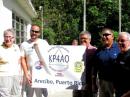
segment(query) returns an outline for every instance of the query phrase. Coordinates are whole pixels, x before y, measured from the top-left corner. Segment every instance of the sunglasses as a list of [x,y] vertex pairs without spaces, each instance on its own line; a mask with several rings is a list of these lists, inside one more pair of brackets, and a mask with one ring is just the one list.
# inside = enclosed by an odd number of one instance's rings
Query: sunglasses
[[101,35],[103,36],[107,36],[112,35],[108,33],[104,33],[104,34]]
[[39,33],[39,31],[31,30],[31,32]]

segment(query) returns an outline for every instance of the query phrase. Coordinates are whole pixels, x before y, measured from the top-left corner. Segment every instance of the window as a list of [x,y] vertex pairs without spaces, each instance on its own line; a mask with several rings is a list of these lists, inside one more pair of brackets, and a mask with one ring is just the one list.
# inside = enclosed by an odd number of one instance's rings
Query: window
[[12,13],[12,25],[16,33],[15,32],[16,40],[15,38],[15,43],[19,44],[26,40],[26,38],[27,32],[26,34],[27,30],[27,24],[24,20],[14,13]]

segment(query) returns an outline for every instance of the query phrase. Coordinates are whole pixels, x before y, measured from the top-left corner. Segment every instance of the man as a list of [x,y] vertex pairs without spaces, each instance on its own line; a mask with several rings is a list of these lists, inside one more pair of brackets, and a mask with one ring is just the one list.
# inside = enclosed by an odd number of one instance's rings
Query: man
[[21,56],[20,55],[20,51],[19,47],[15,44],[14,43],[14,38],[15,40],[14,33],[13,29],[8,29],[4,31],[4,41],[2,45],[0,47],[0,97],[20,97],[21,95],[20,80],[21,82],[20,77],[20,60]]
[[92,92],[91,89],[92,89],[91,85],[92,87],[91,82],[91,75],[92,77],[91,72],[92,69],[91,66],[92,68],[91,64],[91,60],[97,48],[91,45],[91,35],[88,31],[85,31],[81,32],[79,36],[80,44],[81,45],[87,46],[86,47],[86,51],[84,55],[86,56],[83,56],[83,59],[85,63],[85,69],[82,75],[81,79],[84,83],[85,81],[85,84],[82,89],[84,90],[78,91],[74,91],[75,93],[74,92],[74,97],[92,97]]
[[118,38],[118,45],[120,49],[121,52],[119,53],[117,57],[115,66],[114,70],[115,74],[114,72],[115,75],[114,76],[114,82],[116,97],[130,97],[130,76],[129,78],[130,74],[130,34],[127,32],[120,32]]
[[96,82],[97,74],[98,72],[99,82],[99,97],[113,97],[114,95],[114,90],[112,82],[113,76],[112,78],[113,72],[112,73],[113,69],[113,65],[117,56],[120,51],[117,44],[114,41],[114,35],[112,30],[108,28],[104,28],[102,31],[101,35],[102,47],[99,47],[96,52],[93,60],[93,67],[94,65],[93,72],[93,85],[94,89],[96,86]]
[[[40,27],[36,25],[32,25],[31,27],[30,34],[31,38],[25,42],[24,41],[21,45],[22,60],[22,64],[24,72],[26,78],[28,83],[27,82],[25,89],[26,87],[26,93],[27,97],[33,97],[34,91],[36,95],[36,97],[42,97],[42,92],[44,92],[44,97],[47,97],[48,93],[47,95],[47,89],[33,88],[31,88],[31,84],[32,80],[31,81],[32,77],[31,79],[32,73],[32,66],[37,65],[44,65],[43,62],[41,62],[35,49],[34,45],[37,44],[38,47],[40,51],[45,51],[47,49],[48,45],[47,41],[40,39],[39,37],[41,33],[40,32]],[[36,67],[39,69],[40,69],[40,67]],[[36,64],[37,63],[39,64]]]

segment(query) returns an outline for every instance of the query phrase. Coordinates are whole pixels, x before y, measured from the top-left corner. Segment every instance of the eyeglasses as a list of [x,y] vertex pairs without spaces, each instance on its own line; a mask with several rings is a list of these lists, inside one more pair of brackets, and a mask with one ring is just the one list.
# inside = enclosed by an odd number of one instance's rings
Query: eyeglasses
[[83,39],[83,40],[80,41],[80,43],[86,43],[87,41]]
[[39,31],[31,30],[31,32],[39,33]]
[[101,35],[103,36],[107,36],[112,35],[108,33],[104,33],[104,34]]
[[83,37],[80,38],[80,43],[86,43],[89,38]]
[[13,38],[15,37],[11,36],[4,36],[4,38],[14,39]]
[[128,40],[121,39],[116,41],[119,43],[120,41],[122,43],[128,41]]

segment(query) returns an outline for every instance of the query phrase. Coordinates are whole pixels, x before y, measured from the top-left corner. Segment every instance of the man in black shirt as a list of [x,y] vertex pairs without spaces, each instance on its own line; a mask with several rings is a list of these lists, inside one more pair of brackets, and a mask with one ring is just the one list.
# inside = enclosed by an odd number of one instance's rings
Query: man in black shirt
[[118,41],[118,45],[121,51],[118,55],[116,61],[115,65],[113,66],[115,67],[114,70],[114,83],[116,95],[116,97],[130,97],[130,34],[126,32],[121,32],[120,34],[119,32]]

